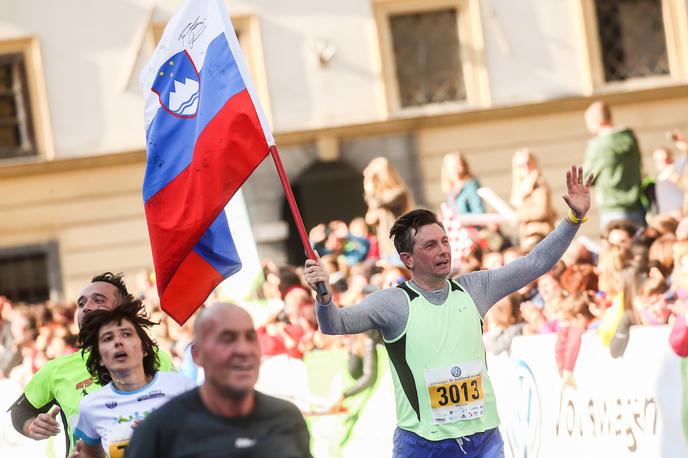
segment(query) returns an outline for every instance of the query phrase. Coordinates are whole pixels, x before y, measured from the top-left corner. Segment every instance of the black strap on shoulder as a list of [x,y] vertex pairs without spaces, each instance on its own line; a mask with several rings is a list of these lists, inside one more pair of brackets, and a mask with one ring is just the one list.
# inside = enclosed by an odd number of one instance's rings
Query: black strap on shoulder
[[463,288],[454,280],[449,280],[451,289],[451,291],[457,291],[465,292]]
[[409,297],[409,301],[411,301],[420,296],[419,295],[419,294],[409,287],[406,282],[397,285],[397,287],[402,289],[403,290],[407,293]]
[[54,403],[54,402],[49,403],[41,409],[37,409],[29,402],[24,393],[9,407],[8,412],[10,412],[13,425],[16,431],[23,435],[24,435],[22,428],[24,423],[30,418],[38,416],[41,413],[46,413]]

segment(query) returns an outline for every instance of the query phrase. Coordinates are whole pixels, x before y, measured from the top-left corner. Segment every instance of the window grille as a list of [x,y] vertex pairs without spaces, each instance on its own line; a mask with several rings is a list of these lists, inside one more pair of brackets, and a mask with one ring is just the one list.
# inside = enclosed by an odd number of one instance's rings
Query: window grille
[[401,107],[409,107],[435,103],[466,100],[466,94],[461,61],[456,8],[437,11],[390,16],[390,27],[392,38],[397,80]]
[[31,119],[26,71],[24,65],[24,58],[21,53],[0,55],[0,159],[23,156],[28,156],[37,154],[34,138],[33,126]]
[[605,78],[607,82],[623,81],[627,79],[669,74],[669,67],[665,31],[664,29],[661,0],[595,0],[598,27],[598,31]]

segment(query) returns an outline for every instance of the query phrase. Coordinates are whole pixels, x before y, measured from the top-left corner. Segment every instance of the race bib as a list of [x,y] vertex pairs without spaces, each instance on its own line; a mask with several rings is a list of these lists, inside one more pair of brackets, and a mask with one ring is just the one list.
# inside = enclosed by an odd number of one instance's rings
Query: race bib
[[113,425],[109,428],[107,440],[108,442],[108,453],[110,458],[123,458],[125,455],[126,449],[133,433],[132,424],[130,421],[125,422]]
[[484,414],[484,395],[482,385],[482,366],[480,361],[476,361],[439,368],[425,369],[425,380],[429,395],[433,424],[444,424],[462,420],[468,420],[480,417]]
[[128,447],[129,440],[124,440],[124,441],[109,443],[108,452],[110,458],[124,458],[126,449],[127,445]]

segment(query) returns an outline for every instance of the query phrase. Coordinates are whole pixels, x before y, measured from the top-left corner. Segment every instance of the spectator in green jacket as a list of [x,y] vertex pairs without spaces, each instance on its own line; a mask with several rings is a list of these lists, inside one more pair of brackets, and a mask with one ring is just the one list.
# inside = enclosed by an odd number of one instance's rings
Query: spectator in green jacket
[[595,136],[589,141],[585,156],[583,167],[586,175],[592,172],[596,177],[595,181],[597,205],[600,209],[600,227],[604,228],[611,220],[630,220],[641,226],[645,226],[645,211],[641,203],[641,157],[637,140],[632,130],[628,128],[618,128],[614,126],[609,106],[605,102],[597,101],[588,107],[585,113],[586,128]]

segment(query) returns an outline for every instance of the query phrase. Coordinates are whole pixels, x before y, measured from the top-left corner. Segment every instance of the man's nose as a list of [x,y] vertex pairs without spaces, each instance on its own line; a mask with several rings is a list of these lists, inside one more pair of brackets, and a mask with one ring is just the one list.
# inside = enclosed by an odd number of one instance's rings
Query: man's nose
[[89,313],[94,310],[94,305],[92,300],[87,300],[83,308],[83,310],[84,314]]
[[235,353],[247,354],[251,352],[253,344],[249,340],[245,338],[241,338],[237,340],[235,348]]
[[449,243],[442,243],[443,244],[440,244],[442,253],[450,253],[451,249],[451,247]]

